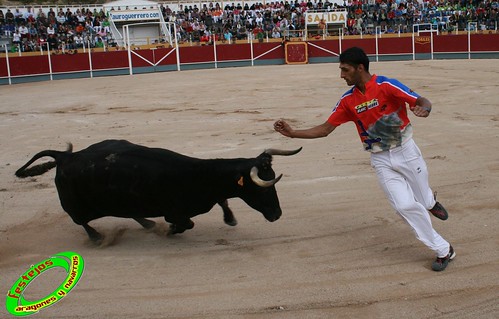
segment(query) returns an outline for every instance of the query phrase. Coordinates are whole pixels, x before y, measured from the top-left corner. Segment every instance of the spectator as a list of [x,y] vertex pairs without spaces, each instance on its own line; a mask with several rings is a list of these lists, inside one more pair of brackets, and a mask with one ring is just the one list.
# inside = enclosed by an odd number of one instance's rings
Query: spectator
[[17,25],[19,25],[24,22],[25,22],[24,16],[23,15],[18,8],[16,8],[14,14],[14,20]]
[[258,25],[253,29],[252,33],[253,31],[254,38],[258,40],[259,42],[263,42],[264,38],[264,36],[263,29]]
[[73,38],[74,39],[74,43],[76,48],[83,48],[84,43],[84,39],[81,33],[77,33]]
[[225,41],[227,41],[228,44],[230,44],[232,40],[232,36],[233,36],[229,29],[226,29],[224,33],[224,37]]
[[15,19],[14,15],[9,8],[8,10],[7,8],[7,11],[5,15],[5,23],[8,24],[13,24],[15,23]]
[[45,24],[47,21],[47,17],[42,9],[40,8],[37,14],[36,18],[36,22],[40,24]]
[[50,34],[47,40],[48,46],[49,44],[49,50],[57,50],[58,48],[58,40],[55,35],[54,33]]
[[22,41],[29,38],[29,30],[24,23],[18,27],[18,31],[20,35]]
[[96,33],[98,37],[100,37],[103,41],[107,42],[107,31],[106,33],[104,29],[98,29],[100,30]]
[[78,24],[75,29],[76,33],[82,35],[85,30],[85,28],[82,23],[78,23]]
[[4,34],[9,37],[12,37],[15,31],[15,25],[13,23],[9,23],[4,26]]
[[34,23],[28,23],[29,34],[29,38],[31,39],[35,39],[37,37],[38,33],[38,31]]
[[29,22],[34,22],[35,18],[34,17],[34,13],[33,15],[32,9],[31,7],[27,7],[27,10],[24,12],[23,17],[23,18],[26,23]]
[[272,38],[281,38],[281,34],[278,27],[274,27],[272,31]]
[[38,36],[37,42],[36,44],[38,49],[42,49],[46,50],[47,48],[47,42],[46,37],[42,36],[40,36],[39,38]]
[[326,35],[326,23],[325,19],[321,18],[318,24],[318,35],[322,35],[320,36]]
[[20,34],[18,29],[16,29],[13,34],[13,38],[12,42],[14,46],[16,46],[20,45],[21,41],[21,34]]
[[110,22],[109,22],[107,17],[106,16],[103,20],[101,25],[102,27],[106,33],[110,33],[111,32],[110,29]]
[[50,24],[47,28],[47,33],[50,37],[50,35],[55,35],[56,33],[56,25],[54,24]]
[[95,47],[98,48],[104,48],[104,43],[102,38],[98,35],[97,35],[95,43]]
[[55,21],[56,15],[52,8],[50,8],[48,13],[47,16],[49,20],[50,23],[51,21],[51,23]]
[[78,23],[80,23],[84,24],[86,19],[85,17],[79,9],[78,8],[76,18]]
[[98,33],[101,31],[101,22],[99,17],[97,16],[96,16],[93,21],[93,28],[97,34]]
[[66,23],[66,19],[67,19],[64,13],[61,8],[61,10],[58,13],[56,19],[56,20],[58,24],[62,24]]

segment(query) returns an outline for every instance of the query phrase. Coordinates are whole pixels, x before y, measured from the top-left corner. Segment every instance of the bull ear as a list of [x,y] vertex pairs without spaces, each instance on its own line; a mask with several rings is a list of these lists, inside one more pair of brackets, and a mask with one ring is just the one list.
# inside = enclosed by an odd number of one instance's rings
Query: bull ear
[[259,158],[259,164],[264,170],[268,170],[271,168],[272,162],[272,155],[269,154],[265,152],[261,154]]
[[278,177],[268,181],[262,180],[258,175],[258,168],[255,166],[253,166],[250,172],[250,176],[253,182],[257,185],[261,187],[270,187],[274,185],[281,179],[283,175],[282,174],[278,176]]

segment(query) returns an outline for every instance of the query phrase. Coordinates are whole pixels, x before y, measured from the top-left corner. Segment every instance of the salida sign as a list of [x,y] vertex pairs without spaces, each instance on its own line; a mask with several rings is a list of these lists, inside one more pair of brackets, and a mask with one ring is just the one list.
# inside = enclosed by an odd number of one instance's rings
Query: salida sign
[[345,11],[334,11],[332,12],[324,12],[306,13],[306,24],[309,25],[317,25],[322,19],[327,24],[342,24],[346,25],[347,21],[347,12]]
[[[74,252],[61,252],[32,266],[18,279],[7,293],[6,302],[6,308],[13,316],[25,316],[33,314],[44,308],[51,306],[66,296],[76,285],[83,273],[84,265],[83,258],[78,254]],[[38,300],[34,301],[29,301],[24,298],[24,293],[26,289],[33,280],[48,270],[55,267],[61,267],[66,270],[67,276],[64,280],[53,292]]]

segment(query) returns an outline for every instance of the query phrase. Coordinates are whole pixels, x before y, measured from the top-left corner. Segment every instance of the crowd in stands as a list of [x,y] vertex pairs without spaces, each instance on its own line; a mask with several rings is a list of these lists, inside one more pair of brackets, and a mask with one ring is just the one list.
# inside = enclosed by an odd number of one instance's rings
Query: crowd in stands
[[[165,21],[175,22],[177,29],[176,37],[181,42],[210,42],[213,38],[231,43],[238,39],[245,39],[249,36],[261,40],[265,38],[285,38],[291,36],[303,36],[305,28],[305,11],[327,11],[340,10],[347,11],[347,22],[343,30],[345,35],[371,34],[377,30],[381,32],[411,32],[414,24],[429,23],[438,27],[440,31],[465,30],[470,22],[481,30],[497,30],[499,5],[497,0],[431,0],[422,2],[415,0],[349,0],[340,5],[324,0],[309,1],[297,0],[295,1],[277,1],[264,4],[255,2],[251,4],[226,4],[223,8],[217,1],[202,6],[181,4],[174,11],[166,4],[160,6]],[[84,47],[92,47],[114,46],[107,14],[103,9],[65,8],[51,9],[46,13],[40,9],[36,13],[29,7],[23,12],[17,9],[0,10],[0,33],[12,40],[12,50],[31,51],[39,51],[41,46],[48,47],[53,50],[71,52]],[[334,35],[334,30],[321,22],[314,28],[307,28],[307,36]]]
[[[175,21],[177,25],[177,39],[196,41],[209,39],[212,34],[223,40],[244,39],[250,34],[255,38],[281,38],[291,36],[302,36],[305,29],[305,11],[320,11],[347,10],[347,23],[343,30],[343,34],[349,35],[366,34],[373,34],[377,28],[382,32],[412,32],[413,24],[431,24],[435,26],[441,31],[464,30],[468,29],[468,22],[475,22],[474,27],[483,30],[497,30],[499,5],[497,0],[446,0],[442,1],[432,0],[427,1],[407,0],[349,0],[340,5],[331,2],[319,0],[315,1],[290,1],[272,2],[266,4],[258,3],[250,5],[233,4],[222,7],[217,3],[204,4],[200,9],[196,6],[180,6],[179,10],[173,11],[166,6],[160,6],[166,21]],[[311,36],[338,32],[337,26],[329,26],[319,23],[318,27],[307,29],[307,36]]]
[[70,7],[65,10],[61,8],[56,12],[52,7],[46,14],[41,8],[38,12],[33,12],[33,8],[29,7],[23,12],[16,8],[13,13],[10,8],[4,12],[0,9],[0,32],[12,40],[12,51],[20,50],[24,52],[39,51],[41,47],[60,52],[74,53],[77,49],[85,47],[103,47],[104,43],[108,43],[111,35],[109,22],[107,17],[103,10],[98,11],[95,9],[92,11],[83,8],[72,11]]

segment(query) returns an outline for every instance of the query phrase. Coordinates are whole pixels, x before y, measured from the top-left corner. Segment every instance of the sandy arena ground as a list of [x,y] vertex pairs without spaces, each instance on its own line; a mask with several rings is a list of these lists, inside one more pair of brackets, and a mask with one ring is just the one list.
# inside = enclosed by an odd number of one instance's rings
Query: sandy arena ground
[[[32,318],[273,318],[499,318],[499,191],[499,65],[497,60],[417,61],[372,63],[370,72],[395,77],[434,102],[434,110],[428,119],[412,117],[416,139],[430,168],[430,182],[451,215],[445,222],[433,218],[434,227],[452,243],[458,255],[445,272],[435,273],[430,269],[433,253],[415,238],[409,227],[395,214],[382,193],[352,124],[340,127],[329,138],[313,140],[288,139],[273,131],[273,122],[281,117],[302,128],[322,123],[347,86],[339,77],[338,64],[292,65],[203,70],[35,83],[0,87],[0,292],[6,293],[23,272],[33,265],[60,251],[74,251],[82,255],[86,263],[82,279],[67,297]],[[13,173],[36,153],[45,149],[65,150],[66,142],[73,142],[75,151],[109,138],[125,139],[149,146],[166,148],[201,158],[255,157],[267,147],[293,149],[303,145],[303,151],[292,157],[274,157],[273,168],[285,177],[276,185],[283,211],[281,219],[272,224],[238,198],[229,201],[239,223],[235,228],[224,224],[220,207],[194,218],[195,228],[175,237],[166,237],[167,224],[159,217],[155,231],[146,231],[131,219],[103,218],[90,224],[107,236],[102,246],[93,246],[83,228],[75,224],[61,208],[53,180],[55,169],[37,178],[17,179]],[[24,293],[27,300],[37,300],[54,290],[66,277],[61,268],[54,268],[36,279]],[[0,318],[9,318],[3,296],[0,300]]]

